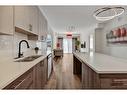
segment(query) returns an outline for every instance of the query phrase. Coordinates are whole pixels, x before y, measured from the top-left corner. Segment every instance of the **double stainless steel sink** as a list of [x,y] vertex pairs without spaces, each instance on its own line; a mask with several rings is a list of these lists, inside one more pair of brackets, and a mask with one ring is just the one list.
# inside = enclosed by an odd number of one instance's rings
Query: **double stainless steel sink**
[[14,62],[28,62],[33,61],[38,58],[44,55],[31,55],[33,56],[29,56],[22,59],[17,60]]

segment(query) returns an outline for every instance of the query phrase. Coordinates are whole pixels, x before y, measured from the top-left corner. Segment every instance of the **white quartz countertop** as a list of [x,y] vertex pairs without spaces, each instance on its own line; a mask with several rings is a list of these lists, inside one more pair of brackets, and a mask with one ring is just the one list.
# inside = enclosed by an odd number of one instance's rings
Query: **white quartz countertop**
[[125,59],[115,57],[99,53],[92,53],[94,52],[86,53],[74,52],[73,54],[81,61],[87,65],[97,73],[101,73],[99,74],[106,73],[127,73],[127,60]]
[[50,53],[48,53],[38,58],[33,61],[29,62],[14,62],[15,60],[11,58],[9,59],[4,60],[0,59],[0,89],[4,88],[5,87],[10,83],[13,81],[28,70],[34,66],[48,56]]

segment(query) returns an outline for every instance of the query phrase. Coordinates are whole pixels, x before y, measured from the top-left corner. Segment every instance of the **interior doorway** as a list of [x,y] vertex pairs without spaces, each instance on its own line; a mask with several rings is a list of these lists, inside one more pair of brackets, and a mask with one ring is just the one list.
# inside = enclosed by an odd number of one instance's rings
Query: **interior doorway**
[[72,53],[72,38],[64,38],[63,41],[63,52],[66,53]]
[[76,51],[77,50],[76,45],[76,41],[79,39],[76,37],[58,37],[59,48],[62,49],[63,49],[63,53],[71,53]]

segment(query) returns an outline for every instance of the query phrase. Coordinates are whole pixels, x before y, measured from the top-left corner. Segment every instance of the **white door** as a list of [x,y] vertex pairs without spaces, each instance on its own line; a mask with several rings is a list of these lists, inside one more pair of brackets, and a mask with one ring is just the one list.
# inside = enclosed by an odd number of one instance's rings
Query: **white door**
[[63,41],[63,49],[64,53],[72,53],[72,38],[64,38]]

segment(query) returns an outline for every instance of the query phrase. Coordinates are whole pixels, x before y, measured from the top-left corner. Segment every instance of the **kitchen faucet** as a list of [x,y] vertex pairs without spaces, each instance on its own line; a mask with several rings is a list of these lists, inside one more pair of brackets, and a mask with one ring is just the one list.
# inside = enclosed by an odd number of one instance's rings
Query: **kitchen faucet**
[[25,40],[21,40],[19,43],[19,49],[18,58],[19,58],[24,54],[21,54],[21,44],[22,42],[26,42],[27,46],[27,48],[30,48],[28,42]]

